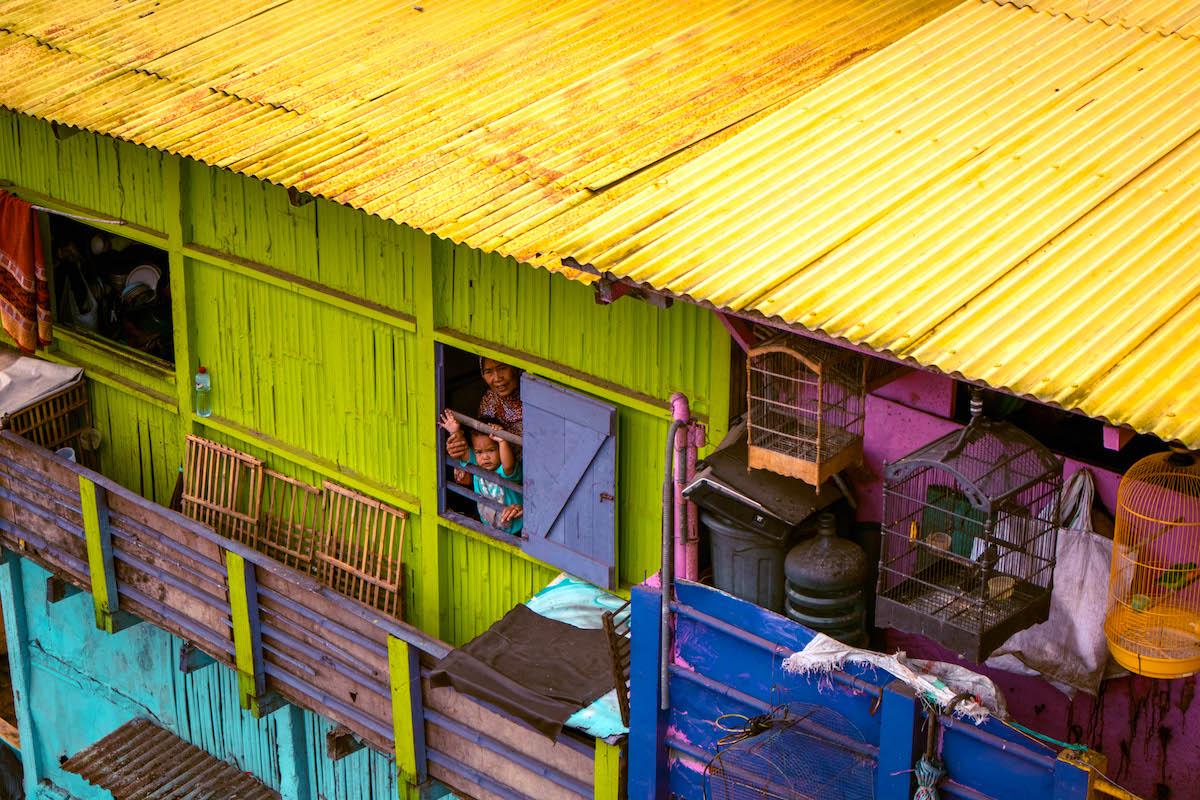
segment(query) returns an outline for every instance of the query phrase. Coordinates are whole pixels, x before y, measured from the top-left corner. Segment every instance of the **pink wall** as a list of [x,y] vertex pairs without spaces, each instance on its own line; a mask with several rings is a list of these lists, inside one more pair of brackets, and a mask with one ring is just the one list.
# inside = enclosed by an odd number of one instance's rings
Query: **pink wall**
[[[1162,682],[1131,675],[1105,682],[1097,699],[1081,693],[1072,700],[1043,680],[985,669],[1005,691],[1011,715],[1021,723],[1065,741],[1081,741],[1109,757],[1109,777],[1148,800],[1200,800],[1200,704],[1195,704],[1196,677]],[[868,468],[855,478],[855,492],[859,502],[858,519],[877,522],[881,517],[881,480],[884,462],[893,461],[960,425],[942,416],[951,413],[952,382],[945,377],[914,372],[868,397],[864,448]],[[957,661],[950,653],[926,638],[888,630],[883,641],[889,651],[901,648],[913,656]],[[1091,466],[1100,502],[1112,513],[1120,475]],[[1063,466],[1066,478],[1084,465],[1068,458]]]

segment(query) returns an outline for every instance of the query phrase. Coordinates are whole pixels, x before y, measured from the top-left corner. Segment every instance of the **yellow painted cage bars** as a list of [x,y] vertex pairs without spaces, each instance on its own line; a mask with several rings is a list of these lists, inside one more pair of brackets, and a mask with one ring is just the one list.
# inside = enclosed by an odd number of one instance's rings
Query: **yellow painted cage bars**
[[1183,677],[1200,672],[1200,462],[1194,454],[1181,450],[1149,456],[1136,463],[1124,476],[1118,491],[1112,565],[1105,630],[1113,657],[1128,670],[1155,678]]

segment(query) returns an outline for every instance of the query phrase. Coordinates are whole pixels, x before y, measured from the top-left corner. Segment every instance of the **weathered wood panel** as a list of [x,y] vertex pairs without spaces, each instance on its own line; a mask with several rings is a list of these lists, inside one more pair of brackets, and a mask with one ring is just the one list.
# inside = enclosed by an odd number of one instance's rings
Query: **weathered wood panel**
[[[379,752],[387,755],[394,751],[390,676],[387,657],[387,636],[397,637],[420,649],[426,669],[449,650],[449,646],[351,599],[344,598],[309,577],[222,537],[200,524],[151,503],[110,480],[61,459],[5,431],[0,440],[0,545],[21,552],[82,588],[89,585],[79,510],[78,477],[83,473],[107,492],[120,607],[194,644],[230,667],[234,664],[229,602],[224,591],[223,551],[234,551],[256,570],[267,686],[292,702],[346,726]],[[564,733],[557,744],[468,697],[447,689],[433,690],[423,683],[424,718],[417,721],[426,733],[431,773],[456,791],[477,797],[574,799],[591,796],[593,747]],[[201,724],[190,694],[184,699],[189,726]],[[214,719],[211,725],[243,735],[245,726]],[[223,698],[230,687],[217,688]]]

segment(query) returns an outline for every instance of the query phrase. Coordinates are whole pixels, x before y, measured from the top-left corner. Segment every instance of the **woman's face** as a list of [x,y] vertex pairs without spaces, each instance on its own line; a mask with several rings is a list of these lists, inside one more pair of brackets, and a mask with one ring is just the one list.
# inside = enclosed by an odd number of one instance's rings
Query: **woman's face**
[[511,366],[492,359],[485,358],[482,363],[482,376],[486,384],[501,397],[507,397],[515,393],[519,387],[518,372]]

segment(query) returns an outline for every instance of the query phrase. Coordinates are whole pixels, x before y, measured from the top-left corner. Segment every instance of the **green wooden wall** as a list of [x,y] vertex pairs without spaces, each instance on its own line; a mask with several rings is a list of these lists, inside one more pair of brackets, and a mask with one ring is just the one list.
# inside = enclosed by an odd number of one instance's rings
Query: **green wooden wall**
[[[498,357],[619,406],[619,569],[624,584],[635,583],[658,568],[662,457],[671,392],[683,391],[720,436],[727,416],[729,339],[711,312],[683,303],[663,310],[633,299],[597,306],[590,287],[320,200],[294,207],[283,188],[83,132],[58,141],[46,123],[0,111],[0,179],[32,199],[126,220],[122,233],[169,251],[176,330],[177,366],[156,365],[66,334],[50,356],[89,368],[96,421],[104,436],[103,471],[145,495],[165,502],[176,477],[185,434],[194,431],[256,454],[281,471],[312,482],[333,479],[403,508],[411,514],[406,547],[410,620],[456,645],[474,636],[550,580],[557,571],[524,556],[518,549],[437,518],[434,349],[439,343]],[[213,416],[202,420],[191,413],[190,378],[199,358],[209,367],[213,382]]]

